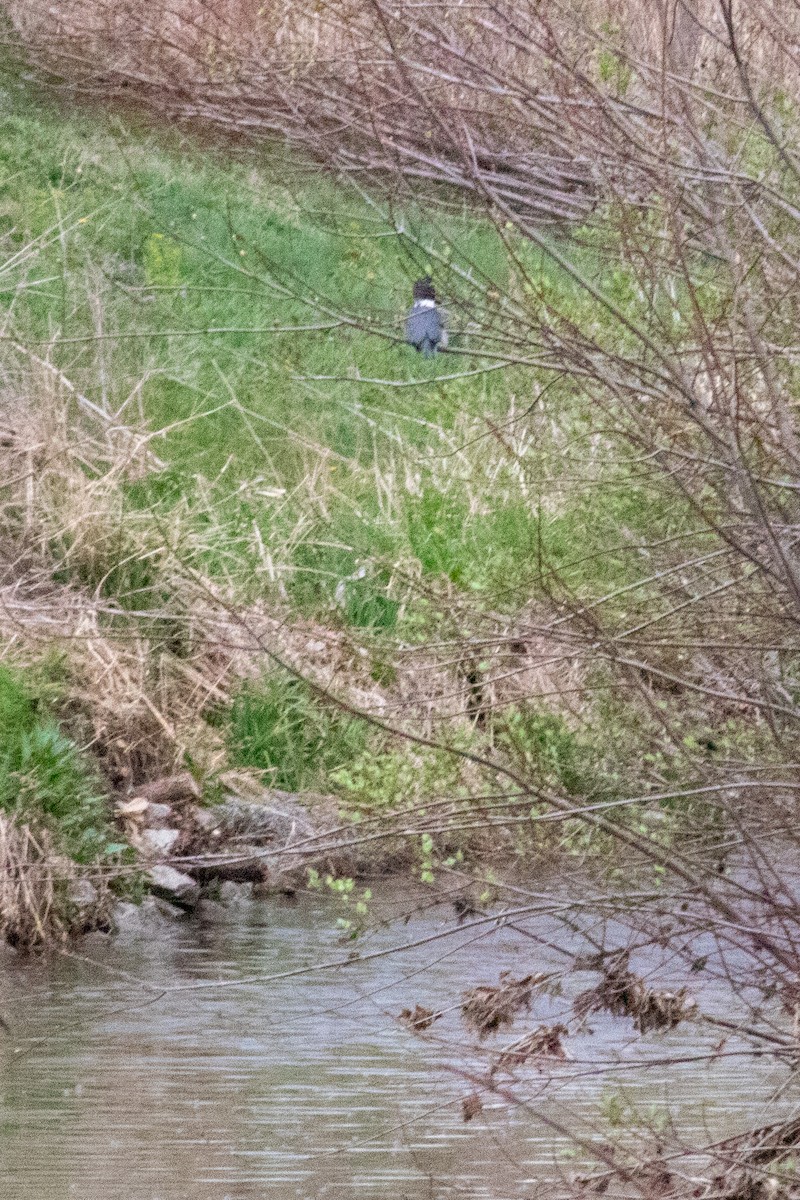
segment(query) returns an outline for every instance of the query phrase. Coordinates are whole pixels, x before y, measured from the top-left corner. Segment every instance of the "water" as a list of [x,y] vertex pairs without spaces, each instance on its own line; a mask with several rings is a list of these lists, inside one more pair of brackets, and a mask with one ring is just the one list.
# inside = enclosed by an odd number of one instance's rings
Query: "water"
[[[217,1200],[379,1197],[419,1200],[452,1196],[515,1200],[575,1169],[572,1147],[540,1119],[544,1115],[593,1137],[598,1101],[606,1112],[627,1101],[655,1113],[668,1111],[689,1137],[726,1136],[763,1117],[763,1105],[779,1078],[766,1063],[755,1076],[752,1061],[729,1042],[725,1056],[706,1067],[663,1061],[686,1054],[708,1037],[691,1025],[643,1040],[644,1067],[618,1066],[633,1035],[628,1021],[592,1017],[592,1032],[566,1040],[572,1059],[547,1073],[523,1067],[514,1086],[535,1109],[510,1109],[501,1099],[486,1097],[484,1111],[465,1124],[460,1103],[474,1087],[456,1071],[481,1069],[481,1058],[465,1048],[456,1002],[463,987],[496,980],[501,969],[516,975],[559,969],[562,957],[516,931],[460,930],[443,907],[373,933],[358,946],[364,955],[443,933],[445,937],[350,966],[280,979],[274,976],[341,958],[349,952],[337,942],[330,905],[312,896],[296,901],[248,905],[234,920],[174,925],[162,935],[87,949],[94,962],[63,958],[15,965],[0,975],[0,1010],[8,1016],[11,1034],[0,1034],[0,1200]],[[451,1010],[420,1041],[395,1020],[400,1008],[418,1003]],[[570,998],[545,997],[500,1040],[505,1042],[568,1011]],[[524,922],[533,935],[554,941],[557,931],[544,914]]]

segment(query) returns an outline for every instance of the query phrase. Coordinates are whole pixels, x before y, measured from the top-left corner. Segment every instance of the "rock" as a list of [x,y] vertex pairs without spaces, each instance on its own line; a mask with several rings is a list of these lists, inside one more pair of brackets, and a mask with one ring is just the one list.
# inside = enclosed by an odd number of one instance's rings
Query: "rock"
[[85,934],[81,940],[81,949],[90,951],[95,949],[100,950],[104,949],[109,943],[111,935],[103,930],[95,929]]
[[341,845],[348,837],[340,829],[335,800],[325,797],[310,797],[314,811],[309,811],[296,795],[264,787],[250,778],[237,778],[233,772],[221,780],[230,790],[223,801],[209,809],[195,804],[182,810],[185,839],[181,844],[185,860],[184,869],[204,885],[218,880],[253,884],[264,894],[293,890],[304,885],[308,865],[330,872],[352,874],[357,866],[350,848]]
[[256,900],[263,900],[281,897],[286,900],[296,899],[298,891],[305,887],[307,880],[305,868],[298,868],[295,872],[283,871],[258,884],[254,884],[252,896]]
[[162,897],[155,895],[152,899],[159,914],[171,921],[186,919],[187,914],[187,910],[171,903]]
[[90,908],[98,902],[98,891],[88,878],[79,878],[70,882],[67,895],[69,901],[80,910]]
[[118,903],[114,908],[113,915],[114,925],[117,930],[121,930],[132,922],[139,919],[139,906],[132,903],[123,901]]
[[197,904],[200,893],[200,887],[196,880],[185,874],[167,865],[160,864],[149,869],[147,876],[153,893],[184,909],[193,909]]
[[235,884],[260,883],[269,877],[269,865],[260,847],[244,845],[226,853],[217,852],[195,857],[187,867],[196,879],[203,883],[209,883],[214,880],[229,881]]
[[143,818],[149,807],[149,802],[145,797],[137,796],[129,800],[117,804],[116,809],[117,813],[121,816],[130,819],[134,819]]
[[152,802],[148,804],[145,816],[145,823],[148,829],[163,829],[169,826],[173,811],[172,805],[161,803]]
[[[315,829],[308,813],[287,794],[266,793],[263,801],[255,802],[230,795],[214,810],[217,824],[224,837],[247,837],[251,843],[276,843],[286,845],[315,836]],[[272,798],[276,795],[280,796],[277,802]]]
[[230,906],[234,906],[245,902],[251,898],[254,885],[251,883],[237,883],[231,880],[225,880],[220,884],[219,891],[219,898],[222,903]]
[[148,827],[142,831],[140,838],[142,849],[146,854],[165,857],[172,851],[180,836],[180,830],[165,828],[152,828]]
[[114,926],[118,939],[122,941],[135,940],[141,938],[149,938],[173,925],[175,920],[186,916],[186,911],[154,896],[149,896],[139,905],[126,902],[121,902],[116,905],[113,915]]
[[208,833],[215,832],[219,825],[219,819],[214,809],[202,808],[196,805],[189,810],[189,815],[191,819],[198,828]]

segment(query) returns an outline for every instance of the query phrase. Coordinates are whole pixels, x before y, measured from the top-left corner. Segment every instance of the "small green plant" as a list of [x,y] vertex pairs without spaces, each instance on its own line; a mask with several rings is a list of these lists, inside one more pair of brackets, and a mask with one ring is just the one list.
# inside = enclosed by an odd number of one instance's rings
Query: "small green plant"
[[334,896],[343,912],[337,919],[337,926],[348,940],[354,940],[364,932],[369,911],[369,905],[372,898],[372,890],[367,887],[358,889],[352,877],[340,877],[328,874],[323,879],[315,868],[309,868],[307,874],[307,882],[309,889],[319,892],[327,891]]
[[435,875],[434,871],[435,863],[435,844],[431,835],[425,832],[420,839],[420,849],[421,853],[419,870],[421,882],[431,884],[435,883]]
[[[608,46],[603,46],[598,53],[598,72],[601,80],[611,86],[619,98],[624,97],[630,86],[633,76],[633,71],[629,62],[618,52]],[[601,25],[601,30],[607,37],[618,41],[621,33],[619,26],[613,21],[604,21]]]
[[624,97],[630,86],[633,74],[631,67],[618,55],[607,49],[602,49],[598,57],[598,69],[601,80],[611,85],[619,97]]
[[152,233],[145,243],[143,257],[147,282],[154,286],[177,286],[181,281],[181,267],[182,253],[181,248],[175,241],[161,233]]
[[367,815],[393,808],[420,807],[428,800],[442,794],[453,796],[464,794],[460,759],[444,750],[412,750],[401,748],[376,752],[374,746],[331,773],[331,781],[342,799],[344,814],[352,821],[359,822]]
[[636,1104],[633,1099],[619,1090],[608,1090],[602,1095],[599,1105],[599,1111],[612,1129],[645,1130],[659,1135],[663,1134],[669,1123],[668,1113],[661,1106],[654,1104],[643,1106]]
[[607,1121],[612,1128],[618,1128],[623,1125],[630,1114],[630,1106],[627,1100],[623,1098],[619,1092],[609,1092],[602,1097],[599,1106],[600,1113]]
[[550,784],[557,783],[571,795],[594,789],[593,782],[595,771],[590,748],[582,744],[558,714],[545,711],[527,711],[515,706],[504,713],[497,729],[497,744],[511,754],[516,761],[522,764],[527,772]]

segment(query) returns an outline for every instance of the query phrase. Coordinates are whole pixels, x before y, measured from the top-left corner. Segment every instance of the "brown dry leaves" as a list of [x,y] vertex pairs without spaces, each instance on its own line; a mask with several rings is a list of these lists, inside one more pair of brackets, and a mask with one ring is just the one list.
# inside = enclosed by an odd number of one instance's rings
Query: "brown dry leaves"
[[643,980],[630,971],[628,951],[620,950],[609,956],[604,967],[600,983],[577,997],[574,1003],[575,1014],[582,1020],[592,1013],[605,1010],[613,1015],[631,1017],[639,1032],[672,1029],[683,1020],[692,1016],[696,1008],[696,1001],[682,988],[676,992],[649,988]]
[[405,1008],[399,1013],[399,1020],[416,1033],[426,1030],[443,1015],[433,1011],[420,1004],[416,1004],[413,1010]]
[[481,1098],[475,1091],[464,1098],[461,1105],[463,1121],[466,1123],[470,1121],[482,1111],[483,1107]]
[[461,1011],[465,1025],[482,1040],[491,1034],[510,1026],[519,1012],[530,1008],[532,993],[541,977],[531,974],[517,980],[510,977],[508,971],[500,974],[500,983],[495,987],[484,985],[473,988],[463,993]]
[[546,1059],[564,1061],[568,1057],[561,1039],[569,1034],[567,1028],[562,1023],[551,1026],[543,1025],[504,1048],[499,1057],[497,1064],[498,1069],[504,1070],[525,1064],[530,1060],[542,1060]]

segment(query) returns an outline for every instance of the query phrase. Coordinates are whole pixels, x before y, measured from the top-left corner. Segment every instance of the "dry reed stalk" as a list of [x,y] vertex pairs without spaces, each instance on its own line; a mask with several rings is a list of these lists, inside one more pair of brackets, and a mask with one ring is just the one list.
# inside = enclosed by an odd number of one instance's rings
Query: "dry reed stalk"
[[75,870],[70,861],[56,854],[47,831],[39,829],[35,834],[28,824],[18,824],[5,814],[0,813],[0,937],[23,952],[65,942],[69,932],[69,925],[64,913],[64,897],[67,886],[75,877]]

